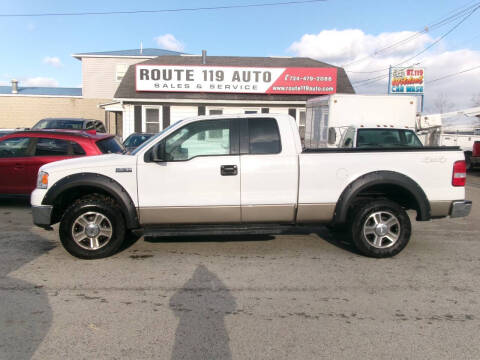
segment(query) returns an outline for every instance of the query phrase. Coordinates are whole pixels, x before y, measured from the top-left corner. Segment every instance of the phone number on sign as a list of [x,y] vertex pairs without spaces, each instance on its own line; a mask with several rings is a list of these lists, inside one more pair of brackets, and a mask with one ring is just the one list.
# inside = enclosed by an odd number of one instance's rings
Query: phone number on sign
[[333,77],[329,76],[310,76],[312,75],[304,76],[298,76],[287,74],[286,73],[284,80],[287,81],[306,81],[327,82],[331,82]]

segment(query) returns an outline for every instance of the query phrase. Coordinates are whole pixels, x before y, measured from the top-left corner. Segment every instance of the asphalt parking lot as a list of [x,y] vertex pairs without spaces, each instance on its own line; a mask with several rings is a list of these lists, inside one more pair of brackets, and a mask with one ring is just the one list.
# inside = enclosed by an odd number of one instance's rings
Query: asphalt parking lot
[[407,248],[395,258],[378,260],[360,256],[325,229],[298,235],[183,238],[139,240],[112,258],[93,261],[81,261],[66,253],[59,242],[57,230],[49,232],[33,227],[28,203],[19,201],[3,201],[0,206],[0,359],[342,359],[479,359],[480,344],[480,171],[468,175],[467,197],[475,202],[470,218],[447,219],[425,223],[415,223],[413,236]]

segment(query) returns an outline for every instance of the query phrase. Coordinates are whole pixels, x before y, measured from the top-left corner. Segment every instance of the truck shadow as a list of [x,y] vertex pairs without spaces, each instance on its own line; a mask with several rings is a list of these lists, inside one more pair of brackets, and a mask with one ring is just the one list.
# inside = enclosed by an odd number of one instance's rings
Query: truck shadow
[[352,253],[358,255],[362,255],[353,244],[352,241],[346,231],[335,231],[325,226],[320,227],[310,228],[305,229],[305,233],[316,234],[320,238],[330,244],[336,247],[341,249]]
[[30,359],[42,342],[51,327],[53,316],[47,293],[41,286],[18,279],[8,275],[46,253],[55,247],[51,242],[28,232],[20,238],[17,231],[5,231],[0,239],[0,245],[2,249],[0,269],[0,349],[1,359]]
[[180,359],[231,359],[230,339],[225,324],[225,317],[236,310],[236,301],[229,290],[217,276],[203,265],[199,265],[190,279],[170,298],[169,305],[179,321],[176,331],[174,344],[171,358],[175,360]]
[[[207,236],[204,235],[200,236],[180,236],[158,237],[145,237],[144,241],[151,243],[196,243],[207,242],[211,243],[216,242],[263,242],[275,240],[275,236],[271,235],[215,235]],[[305,227],[282,233],[282,235],[306,235],[315,234],[321,239],[334,246],[343,250],[359,255],[361,254],[352,243],[348,235],[344,232],[333,231],[326,227]]]
[[270,235],[201,235],[197,236],[179,236],[157,237],[145,237],[144,241],[152,243],[176,243],[174,242],[183,243],[190,242],[194,243],[205,242],[230,242],[249,241],[253,242],[258,241],[270,241],[275,239],[275,237]]

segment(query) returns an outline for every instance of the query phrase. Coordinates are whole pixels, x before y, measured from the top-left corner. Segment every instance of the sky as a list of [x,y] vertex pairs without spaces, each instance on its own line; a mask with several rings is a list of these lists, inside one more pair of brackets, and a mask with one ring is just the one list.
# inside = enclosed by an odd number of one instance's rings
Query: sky
[[417,64],[425,69],[425,109],[426,113],[455,110],[480,104],[480,68],[441,80],[433,80],[480,65],[480,8],[464,20],[465,13],[453,20],[448,17],[480,2],[463,0],[405,0],[401,1],[345,0],[330,0],[299,4],[246,8],[142,14],[36,17],[10,17],[1,15],[16,14],[174,9],[269,3],[283,0],[151,1],[120,2],[116,1],[2,0],[0,4],[0,85],[7,85],[13,77],[18,79],[21,86],[48,86],[81,87],[81,62],[70,55],[75,53],[139,48],[141,40],[144,48],[164,48],[198,55],[205,48],[209,55],[240,56],[307,56],[331,64],[345,67],[357,93],[387,93],[388,66],[402,63],[406,65]]

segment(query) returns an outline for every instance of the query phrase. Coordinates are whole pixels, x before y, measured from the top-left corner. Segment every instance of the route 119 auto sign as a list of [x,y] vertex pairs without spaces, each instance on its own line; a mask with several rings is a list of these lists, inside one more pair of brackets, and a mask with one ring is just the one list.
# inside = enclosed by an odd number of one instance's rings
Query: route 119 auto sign
[[136,92],[200,92],[223,93],[290,94],[331,94],[336,92],[337,78],[337,68],[296,68],[248,67],[206,66],[164,65],[136,65]]

